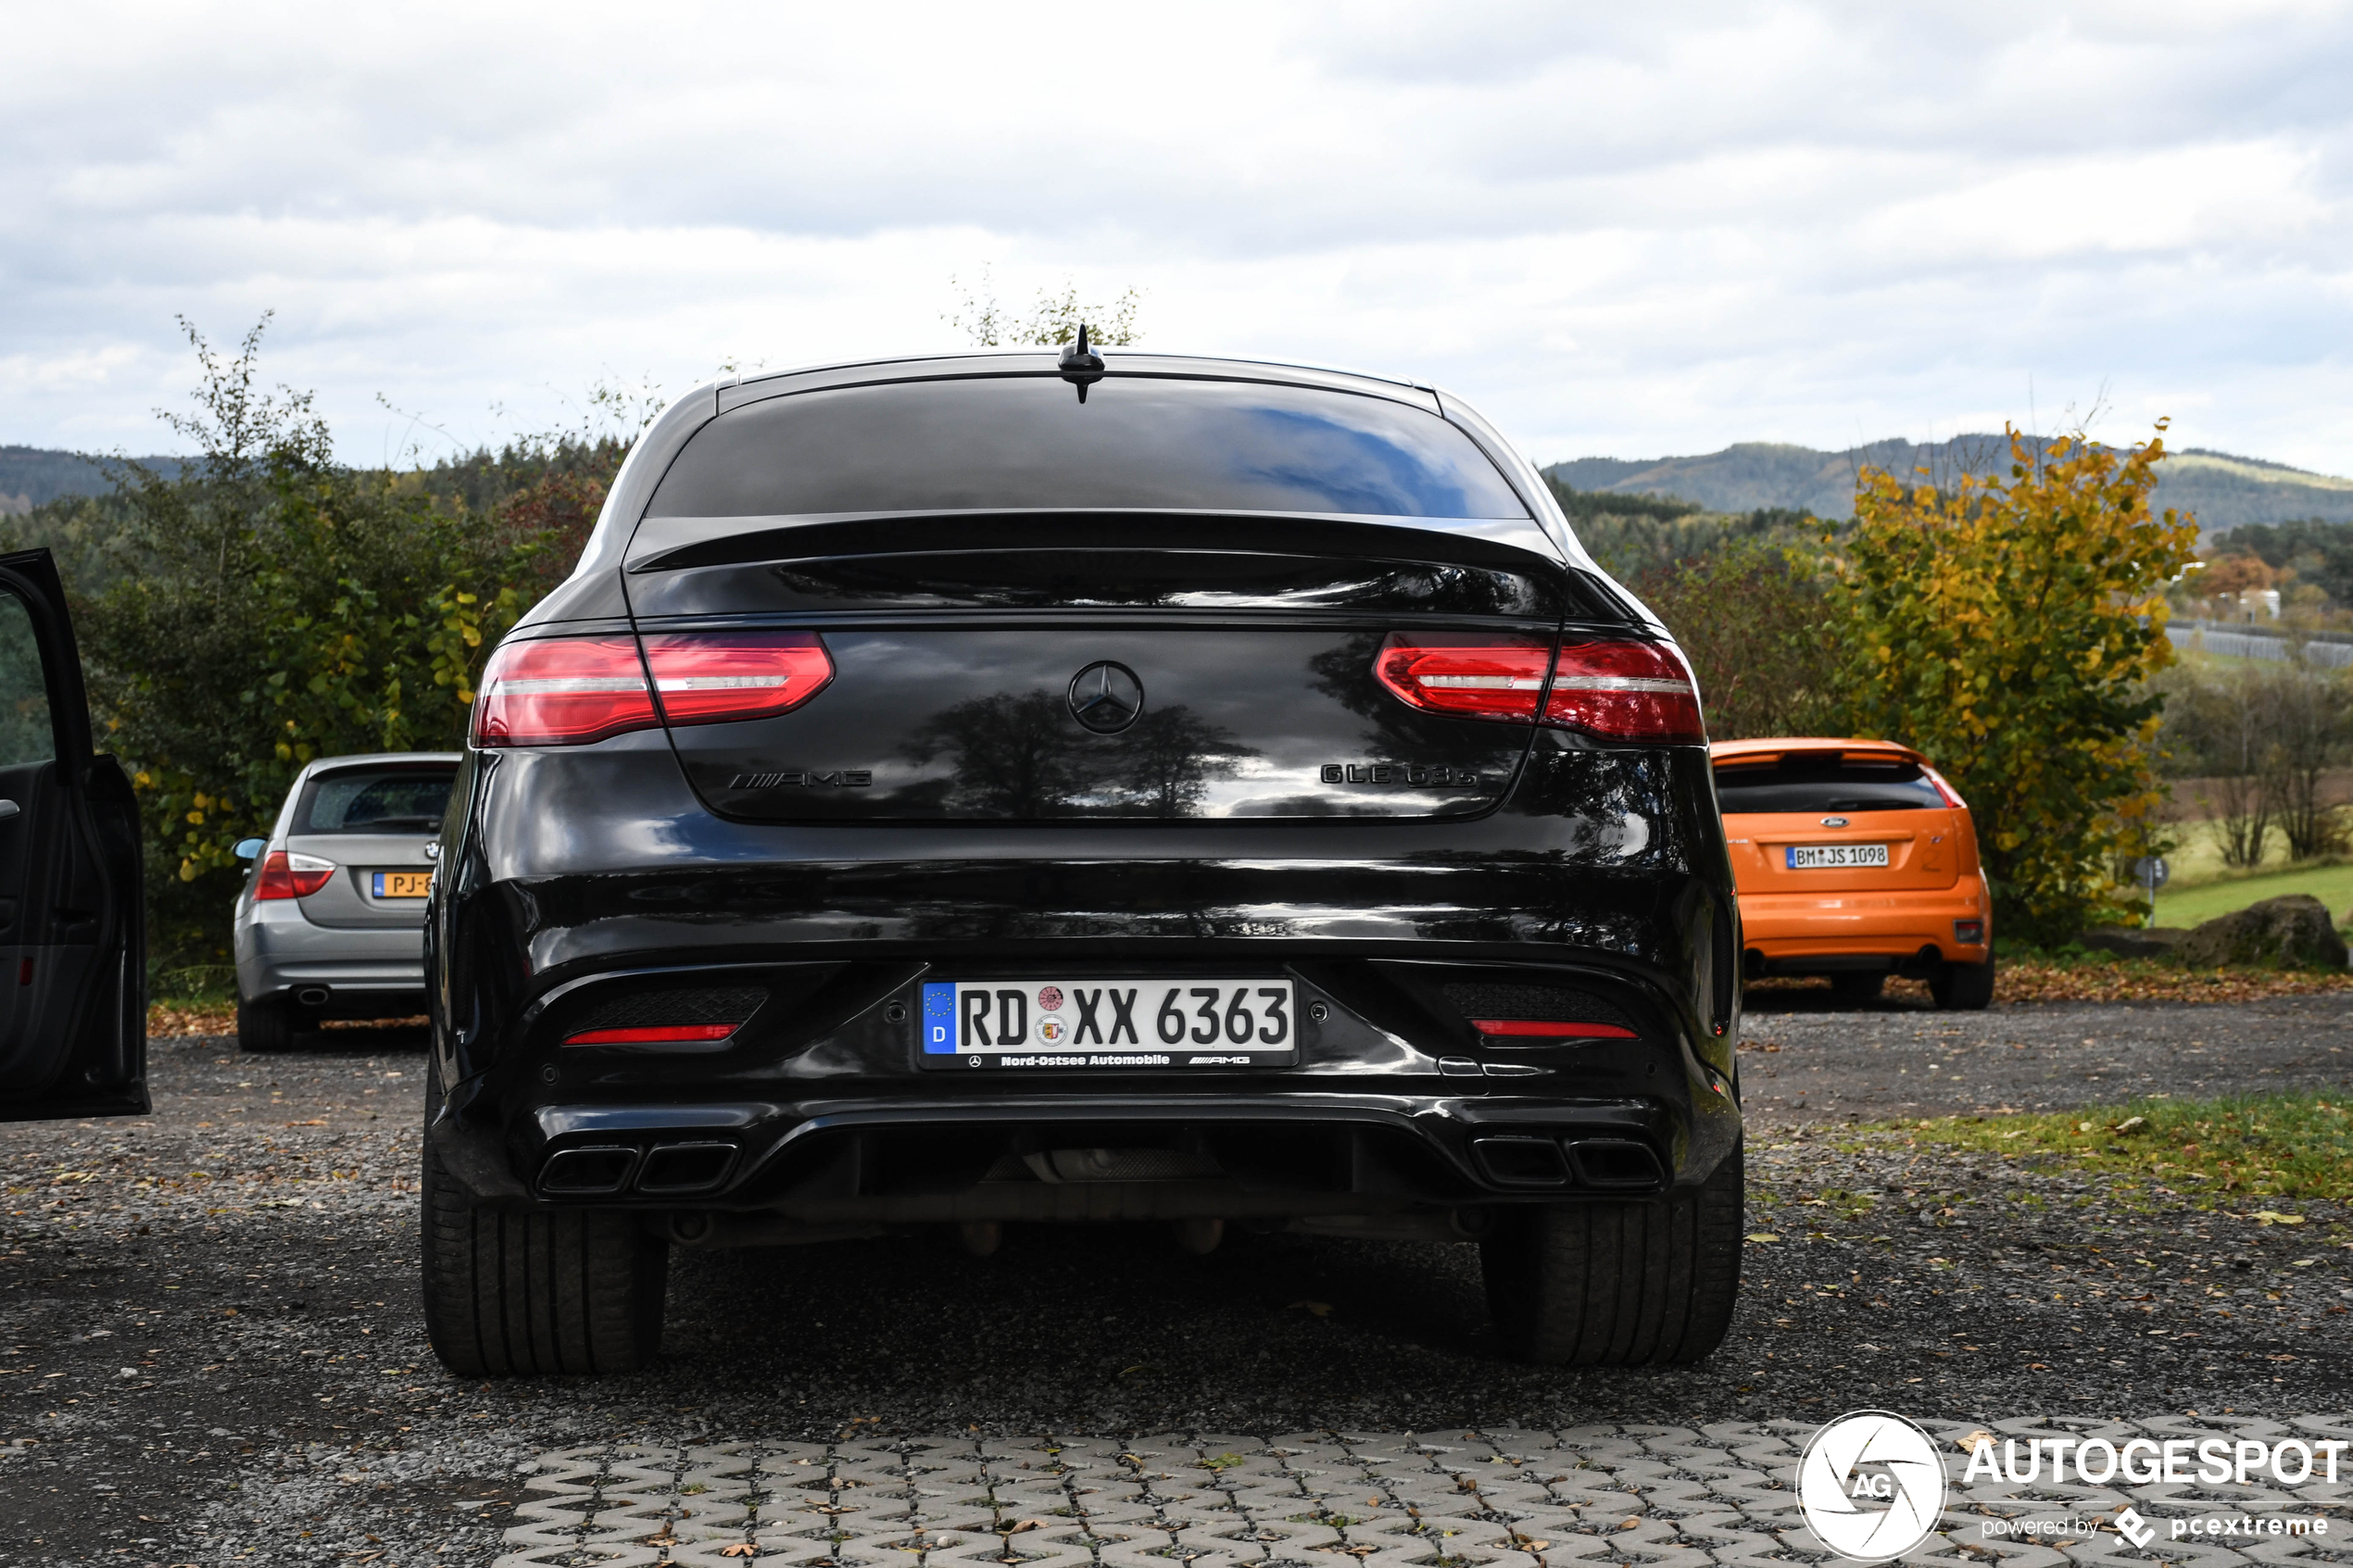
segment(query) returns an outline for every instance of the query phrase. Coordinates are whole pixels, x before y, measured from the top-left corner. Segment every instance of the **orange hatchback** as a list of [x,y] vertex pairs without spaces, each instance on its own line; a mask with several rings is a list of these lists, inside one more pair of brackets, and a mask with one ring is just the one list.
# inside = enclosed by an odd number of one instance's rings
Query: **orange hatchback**
[[1711,746],[1717,792],[1732,860],[1744,937],[1743,974],[1827,974],[1841,998],[1859,1002],[1876,997],[1889,973],[1925,980],[1939,1008],[1982,1010],[1994,994],[1990,896],[1967,805],[1919,752],[1887,742],[1819,737],[1720,742]]

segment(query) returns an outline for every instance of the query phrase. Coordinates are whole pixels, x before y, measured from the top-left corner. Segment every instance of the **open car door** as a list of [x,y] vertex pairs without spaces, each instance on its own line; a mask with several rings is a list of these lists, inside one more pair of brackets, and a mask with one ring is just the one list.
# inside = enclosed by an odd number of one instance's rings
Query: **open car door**
[[82,673],[59,577],[47,549],[0,556],[0,1121],[145,1114],[144,897],[138,822],[130,783],[115,758],[94,755]]

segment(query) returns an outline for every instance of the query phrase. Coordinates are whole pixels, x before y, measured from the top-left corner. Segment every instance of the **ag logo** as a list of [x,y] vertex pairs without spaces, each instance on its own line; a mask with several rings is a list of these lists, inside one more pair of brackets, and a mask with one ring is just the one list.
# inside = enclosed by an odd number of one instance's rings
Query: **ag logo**
[[1939,1525],[1947,1493],[1943,1461],[1932,1439],[1911,1421],[1887,1411],[1867,1411],[1851,1413],[1823,1426],[1809,1441],[1800,1461],[1796,1486],[1803,1517],[1821,1542],[1838,1555],[1860,1562],[1878,1562],[1898,1558],[1920,1545]]

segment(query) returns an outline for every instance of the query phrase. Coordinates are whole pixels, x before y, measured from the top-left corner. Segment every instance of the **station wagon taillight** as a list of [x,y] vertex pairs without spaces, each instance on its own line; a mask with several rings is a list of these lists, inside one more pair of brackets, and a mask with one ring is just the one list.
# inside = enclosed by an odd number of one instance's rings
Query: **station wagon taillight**
[[257,901],[307,897],[318,892],[330,881],[336,868],[333,861],[281,849],[270,852],[262,861],[257,876],[254,897]]
[[1458,717],[1544,724],[1577,729],[1611,739],[1658,742],[1705,742],[1698,696],[1686,668],[1672,648],[1655,643],[1614,640],[1567,641],[1554,647],[1542,642],[1466,634],[1391,633],[1376,659],[1376,675],[1391,693],[1416,709]]
[[636,639],[624,636],[547,638],[509,643],[495,652],[484,673],[474,716],[473,743],[482,746],[581,745],[661,724],[701,724],[771,717],[800,706],[830,682],[830,658],[815,634],[799,631],[716,633],[670,633],[646,638],[642,658]]

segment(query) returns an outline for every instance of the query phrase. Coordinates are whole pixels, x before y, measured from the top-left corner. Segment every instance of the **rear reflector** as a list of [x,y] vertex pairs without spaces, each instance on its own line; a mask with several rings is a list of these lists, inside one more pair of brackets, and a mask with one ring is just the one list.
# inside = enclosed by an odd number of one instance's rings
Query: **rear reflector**
[[1636,1039],[1635,1031],[1612,1024],[1589,1022],[1476,1019],[1471,1022],[1475,1029],[1484,1035],[1503,1037]]
[[672,725],[698,724],[770,717],[788,711],[813,697],[833,677],[831,659],[814,633],[767,632],[744,633],[657,635],[644,641],[662,716]]
[[564,1043],[569,1046],[632,1044],[675,1044],[706,1043],[726,1039],[739,1026],[736,1022],[704,1024],[658,1025],[591,1029],[566,1036]]
[[1665,645],[1628,641],[1581,641],[1549,648],[1538,641],[1486,636],[1392,633],[1376,659],[1376,676],[1392,694],[1416,709],[1466,718],[1533,722],[1581,730],[1608,738],[1654,742],[1705,742],[1698,696],[1680,656]]
[[257,877],[254,897],[258,901],[306,897],[320,891],[331,879],[336,868],[333,862],[311,856],[277,849],[265,857]]
[[642,662],[635,638],[611,636],[529,640],[506,644],[494,653],[484,677],[474,717],[474,744],[484,746],[581,745],[661,724],[699,724],[771,717],[799,707],[828,684],[833,672],[829,657],[815,634],[800,631],[735,633],[677,633],[648,637]]

